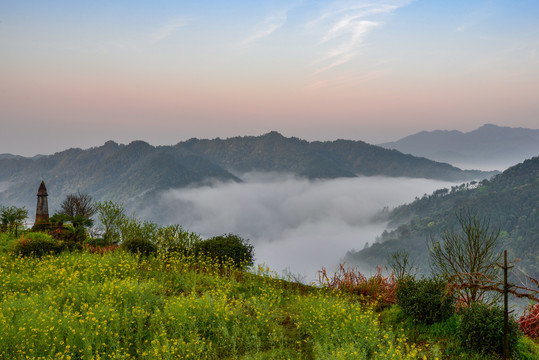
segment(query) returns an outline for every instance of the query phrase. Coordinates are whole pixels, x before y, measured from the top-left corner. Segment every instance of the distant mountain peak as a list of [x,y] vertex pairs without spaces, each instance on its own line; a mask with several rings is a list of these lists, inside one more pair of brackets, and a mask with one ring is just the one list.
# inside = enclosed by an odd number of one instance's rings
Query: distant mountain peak
[[275,138],[285,138],[282,134],[276,131],[271,131],[263,135],[262,136],[262,137]]
[[[487,123],[478,128],[478,130],[481,129],[498,128],[502,128],[501,127],[495,124],[489,123]],[[506,126],[505,128],[507,128]]]
[[378,145],[386,148],[393,149],[416,156],[422,156],[433,160],[450,163],[459,167],[475,168],[481,167],[502,169],[539,154],[539,130],[503,126],[487,123],[476,129],[465,133],[455,130],[449,131],[445,130],[423,131],[403,138],[397,141],[385,143]]
[[0,159],[18,159],[23,158],[22,156],[18,155],[16,155],[8,153],[3,153],[5,154],[0,154]]
[[128,146],[132,147],[143,148],[148,148],[153,147],[153,146],[146,142],[141,140],[135,140],[128,144]]
[[119,144],[112,140],[109,140],[104,143],[103,147],[111,148],[115,148],[119,146]]

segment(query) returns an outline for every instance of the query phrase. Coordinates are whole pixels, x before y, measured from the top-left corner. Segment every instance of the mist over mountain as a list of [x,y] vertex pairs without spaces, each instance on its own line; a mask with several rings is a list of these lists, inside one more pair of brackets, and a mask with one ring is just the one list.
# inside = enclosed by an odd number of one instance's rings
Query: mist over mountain
[[[317,272],[323,266],[333,271],[342,260],[345,253],[353,247],[361,250],[367,242],[372,243],[387,225],[386,220],[377,216],[379,210],[388,206],[392,207],[413,200],[416,195],[456,184],[437,180],[383,177],[344,177],[336,179],[307,179],[288,174],[263,172],[243,174],[241,182],[214,183],[198,187],[186,187],[162,192],[155,201],[137,210],[140,216],[151,219],[160,214],[164,223],[178,223],[206,238],[230,232],[249,239],[255,246],[256,262],[266,264],[279,273],[284,270],[304,276],[307,282],[315,280]],[[375,268],[363,268],[368,273]]]
[[411,203],[397,207],[388,214],[389,229],[380,235],[377,243],[363,250],[349,252],[346,257],[350,261],[358,262],[364,266],[375,266],[386,263],[388,255],[394,251],[407,250],[417,265],[427,272],[429,259],[426,239],[432,237],[438,238],[443,230],[456,225],[455,214],[461,209],[470,209],[476,212],[479,217],[489,220],[493,231],[500,230],[500,251],[507,249],[511,259],[520,258],[518,266],[536,278],[539,276],[539,196],[539,157],[534,157],[510,168],[490,180],[486,180],[476,183],[439,189],[429,196],[425,196]]
[[462,168],[485,169],[496,169],[501,170],[535,156],[539,155],[539,129],[502,127],[491,124],[486,124],[475,130],[464,133],[456,130],[448,131],[443,130],[423,131],[403,138],[397,141],[379,144],[379,146],[390,149],[395,149],[401,152],[452,164]]
[[274,131],[263,136],[205,140],[192,139],[172,146],[152,146],[142,141],[135,141],[125,146],[110,141],[101,146],[88,149],[70,149],[51,155],[31,158],[5,157],[0,160],[0,204],[34,207],[37,187],[43,179],[49,191],[49,205],[53,212],[67,194],[79,191],[88,193],[98,200],[111,200],[122,202],[128,209],[133,210],[151,200],[161,191],[199,185],[214,181],[223,182],[241,182],[236,174],[253,171],[268,171],[291,174],[310,179],[321,179],[350,178],[358,175],[423,178],[456,181],[491,177],[492,172],[464,171],[450,165],[402,154],[398,151],[385,149],[359,141],[309,142],[295,138],[287,138]]

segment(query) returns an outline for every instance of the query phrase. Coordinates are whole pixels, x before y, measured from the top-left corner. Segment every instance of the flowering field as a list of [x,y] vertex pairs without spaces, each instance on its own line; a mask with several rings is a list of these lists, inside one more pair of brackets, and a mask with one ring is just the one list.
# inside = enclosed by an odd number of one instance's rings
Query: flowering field
[[0,253],[0,359],[267,359],[422,359],[427,352],[408,342],[403,335],[382,328],[372,307],[361,304],[349,296],[326,289],[314,288],[277,279],[266,269],[259,268],[249,273],[215,266],[210,262],[181,257],[158,257],[138,258],[121,250],[101,255],[87,252],[65,253],[40,259],[16,257]]

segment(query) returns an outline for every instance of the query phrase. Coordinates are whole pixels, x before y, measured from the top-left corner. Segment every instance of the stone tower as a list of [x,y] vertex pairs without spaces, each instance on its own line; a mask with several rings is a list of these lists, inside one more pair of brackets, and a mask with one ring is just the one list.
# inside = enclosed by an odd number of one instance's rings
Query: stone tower
[[49,223],[48,202],[48,196],[46,187],[44,181],[42,181],[38,190],[37,198],[38,196],[37,202],[35,222],[34,226],[47,224]]

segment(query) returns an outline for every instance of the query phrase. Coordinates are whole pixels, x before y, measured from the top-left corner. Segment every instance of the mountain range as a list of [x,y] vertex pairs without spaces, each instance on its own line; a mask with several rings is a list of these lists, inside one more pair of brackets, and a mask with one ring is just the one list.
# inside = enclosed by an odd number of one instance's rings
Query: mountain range
[[378,144],[384,148],[393,149],[416,156],[422,156],[437,161],[446,162],[464,168],[496,169],[501,170],[535,156],[539,155],[539,129],[502,127],[491,124],[486,124],[475,130],[468,132],[438,130],[432,131],[423,131],[403,138],[397,141]]
[[90,194],[97,200],[112,200],[124,203],[127,208],[134,208],[143,201],[152,197],[159,191],[203,184],[213,181],[239,181],[242,173],[255,171],[288,173],[312,179],[328,179],[346,177],[381,175],[381,176],[427,178],[454,181],[488,178],[496,173],[457,169],[451,165],[403,154],[395,150],[389,150],[360,141],[341,140],[322,142],[310,142],[296,138],[287,138],[274,131],[264,135],[207,140],[191,139],[172,146],[152,146],[142,141],[134,141],[126,146],[110,141],[101,146],[83,150],[74,148],[50,155],[27,158],[16,156],[0,156],[0,204],[23,206],[33,209],[38,185],[44,180],[48,188],[50,209],[54,211],[67,194],[79,191]]
[[430,195],[398,207],[386,214],[386,218],[389,222],[389,229],[380,235],[376,243],[359,251],[352,251],[347,254],[347,261],[369,266],[377,266],[386,263],[390,253],[406,250],[419,269],[426,273],[429,269],[429,254],[426,240],[430,238],[439,239],[441,232],[456,225],[456,214],[463,210],[473,212],[480,218],[489,222],[491,231],[500,231],[498,251],[508,250],[510,259],[520,258],[518,266],[535,278],[539,278],[539,214],[539,157],[534,157],[512,167],[489,180],[469,183],[447,189],[439,189]]

